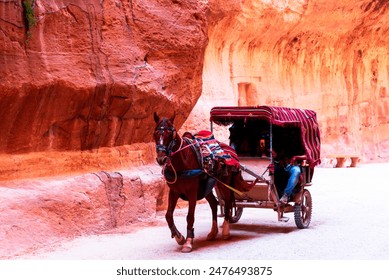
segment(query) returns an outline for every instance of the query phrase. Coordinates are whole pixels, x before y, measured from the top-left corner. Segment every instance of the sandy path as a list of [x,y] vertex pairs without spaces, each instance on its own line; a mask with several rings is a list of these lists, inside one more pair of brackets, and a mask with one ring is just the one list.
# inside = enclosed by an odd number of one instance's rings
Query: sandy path
[[[387,200],[389,196],[389,164],[367,164],[354,168],[316,168],[313,184],[310,188],[313,199],[313,215],[310,228],[302,230],[296,228],[293,217],[293,213],[289,213],[290,219],[288,223],[278,222],[276,213],[267,209],[244,209],[241,220],[231,227],[232,238],[226,242],[220,238],[213,242],[205,241],[210,225],[210,212],[207,204],[198,205],[196,215],[195,230],[196,238],[193,252],[185,255],[185,259],[265,259],[272,260],[283,259],[305,260],[312,259],[317,260],[340,259],[352,260],[361,259],[389,259],[389,224],[386,220],[389,210],[389,204]],[[178,245],[171,238],[163,217],[164,213],[159,213],[155,224],[136,227],[121,228],[109,233],[82,237],[46,248],[30,255],[21,256],[22,259],[109,259],[113,260],[128,259],[136,260],[147,259],[182,259],[182,254]],[[181,209],[177,212],[176,221],[180,230],[185,231],[185,209]],[[220,217],[219,224],[223,221]]]

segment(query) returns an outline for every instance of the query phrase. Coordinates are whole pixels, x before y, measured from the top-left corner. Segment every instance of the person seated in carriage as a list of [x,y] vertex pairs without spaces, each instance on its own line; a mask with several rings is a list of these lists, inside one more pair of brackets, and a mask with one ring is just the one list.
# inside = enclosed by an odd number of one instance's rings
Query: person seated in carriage
[[240,155],[253,157],[258,156],[269,156],[269,132],[263,128],[263,124],[257,121],[243,120],[235,120],[232,125],[229,129],[230,134],[228,139],[230,140],[229,145]]
[[244,122],[242,121],[235,121],[229,129],[230,134],[229,139],[230,140],[229,144],[236,152],[240,152],[240,147],[242,139],[242,136],[244,132]]
[[256,142],[258,143],[257,145],[256,156],[263,157],[270,157],[270,138],[269,133],[267,130],[260,132],[259,140]]
[[300,164],[303,160],[306,160],[306,155],[302,154],[298,155],[284,149],[280,149],[278,153],[273,149],[274,165],[274,173],[275,183],[279,192],[284,194],[280,197],[280,202],[284,204],[288,203],[291,199],[294,192],[295,188],[298,184],[301,173],[301,169]]

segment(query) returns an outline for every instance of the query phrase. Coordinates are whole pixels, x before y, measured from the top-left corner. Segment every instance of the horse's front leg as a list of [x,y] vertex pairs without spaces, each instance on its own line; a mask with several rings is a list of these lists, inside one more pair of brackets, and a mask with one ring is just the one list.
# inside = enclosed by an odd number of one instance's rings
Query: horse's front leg
[[187,233],[186,242],[185,242],[181,251],[185,253],[191,252],[193,248],[194,232],[194,227],[193,229],[194,222],[194,218],[195,210],[197,199],[197,195],[194,191],[194,193],[189,195],[188,198],[189,206],[188,204],[187,224]]
[[178,199],[179,199],[179,195],[170,190],[169,192],[168,203],[168,208],[165,217],[171,232],[171,237],[174,238],[179,245],[183,245],[185,243],[185,239],[183,235],[179,232],[174,223],[174,220],[173,215]]
[[217,215],[217,205],[218,203],[213,193],[211,191],[206,197],[206,199],[208,202],[210,206],[212,213],[212,227],[207,237],[207,240],[215,240],[218,234]]

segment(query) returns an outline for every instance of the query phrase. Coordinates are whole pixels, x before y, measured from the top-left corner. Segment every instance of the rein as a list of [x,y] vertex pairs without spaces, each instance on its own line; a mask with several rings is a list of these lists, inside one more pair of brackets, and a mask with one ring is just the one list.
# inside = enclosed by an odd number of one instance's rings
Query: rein
[[[177,151],[172,151],[171,149],[174,147],[176,138],[174,138],[169,144],[167,148],[166,149],[167,154],[168,154],[166,163],[164,165],[162,169],[162,174],[168,184],[175,184],[178,178],[177,173],[172,163],[171,162],[170,157],[174,155],[178,151],[182,151],[183,139],[180,138],[180,141],[181,139],[180,145]],[[166,174],[165,176],[165,171],[167,166],[171,166],[174,175],[173,176],[173,181],[170,181],[168,180]]]
[[[176,182],[178,178],[177,173],[174,167],[171,163],[170,158],[164,165],[162,169],[162,175],[163,175],[165,179],[168,184],[172,184],[176,183]],[[174,178],[173,181],[170,181],[168,180],[166,174],[165,176],[165,171],[167,166],[171,166],[171,167],[173,171],[173,175],[174,173],[173,178]]]
[[209,176],[213,178],[218,182],[232,191],[236,193],[242,197],[243,197],[247,196],[242,192],[223,182],[221,180],[209,173],[205,170],[204,171],[205,173],[209,175]]
[[[176,170],[171,162],[170,158],[174,155],[180,152],[189,147],[193,146],[197,143],[195,142],[192,143],[182,148],[184,140],[183,138],[179,138],[180,140],[180,144],[179,148],[175,151],[170,150],[174,147],[175,144],[176,136],[169,144],[166,150],[167,154],[168,154],[166,163],[164,165],[162,169],[162,174],[168,184],[175,184],[179,176]],[[181,172],[180,176],[187,177],[191,177],[200,175],[203,171],[200,169],[196,169],[192,170],[187,170],[183,172]],[[168,180],[168,176],[165,173],[166,167],[170,165],[173,171],[173,180],[171,181]]]
[[[170,157],[180,152],[189,147],[191,147],[199,143],[197,142],[199,141],[194,141],[190,144],[182,148],[183,138],[187,138],[185,137],[182,138],[180,138],[181,142],[180,147],[175,151],[171,152],[167,162],[165,164],[162,171],[166,181],[169,184],[174,184],[177,180],[179,176],[178,175],[173,165],[170,160]],[[201,168],[201,173],[197,174],[197,172],[196,174],[197,170],[187,170],[183,172],[182,172],[181,176],[190,177],[194,175],[188,175],[192,173],[196,173],[194,176],[200,175],[203,172],[213,178],[221,184],[242,197],[246,196],[245,195],[244,193],[223,182],[219,179],[213,175],[208,172],[205,168]],[[173,176],[174,180],[172,181],[168,181],[166,176],[165,173],[166,166],[170,166],[173,170]],[[205,142],[209,142],[207,141],[202,141]]]
[[182,147],[183,138],[190,139],[188,138],[184,137],[179,139],[181,139],[181,144],[179,148],[175,151],[172,151],[170,155],[171,156],[172,156],[180,152],[189,147],[191,147],[195,145],[196,144],[198,143],[194,142],[184,147]]

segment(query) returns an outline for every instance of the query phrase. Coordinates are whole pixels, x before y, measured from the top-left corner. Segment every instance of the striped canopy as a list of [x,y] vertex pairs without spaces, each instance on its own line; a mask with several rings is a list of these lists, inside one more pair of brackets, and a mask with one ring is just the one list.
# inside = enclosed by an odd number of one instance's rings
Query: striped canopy
[[301,132],[301,137],[307,157],[308,162],[312,168],[313,167],[320,163],[320,133],[316,117],[316,113],[312,110],[292,108],[268,106],[250,106],[236,107],[229,106],[225,107],[215,107],[211,109],[210,116],[210,121],[220,125],[227,125],[232,123],[236,120],[250,120],[264,120],[274,125],[284,127],[299,127]]

